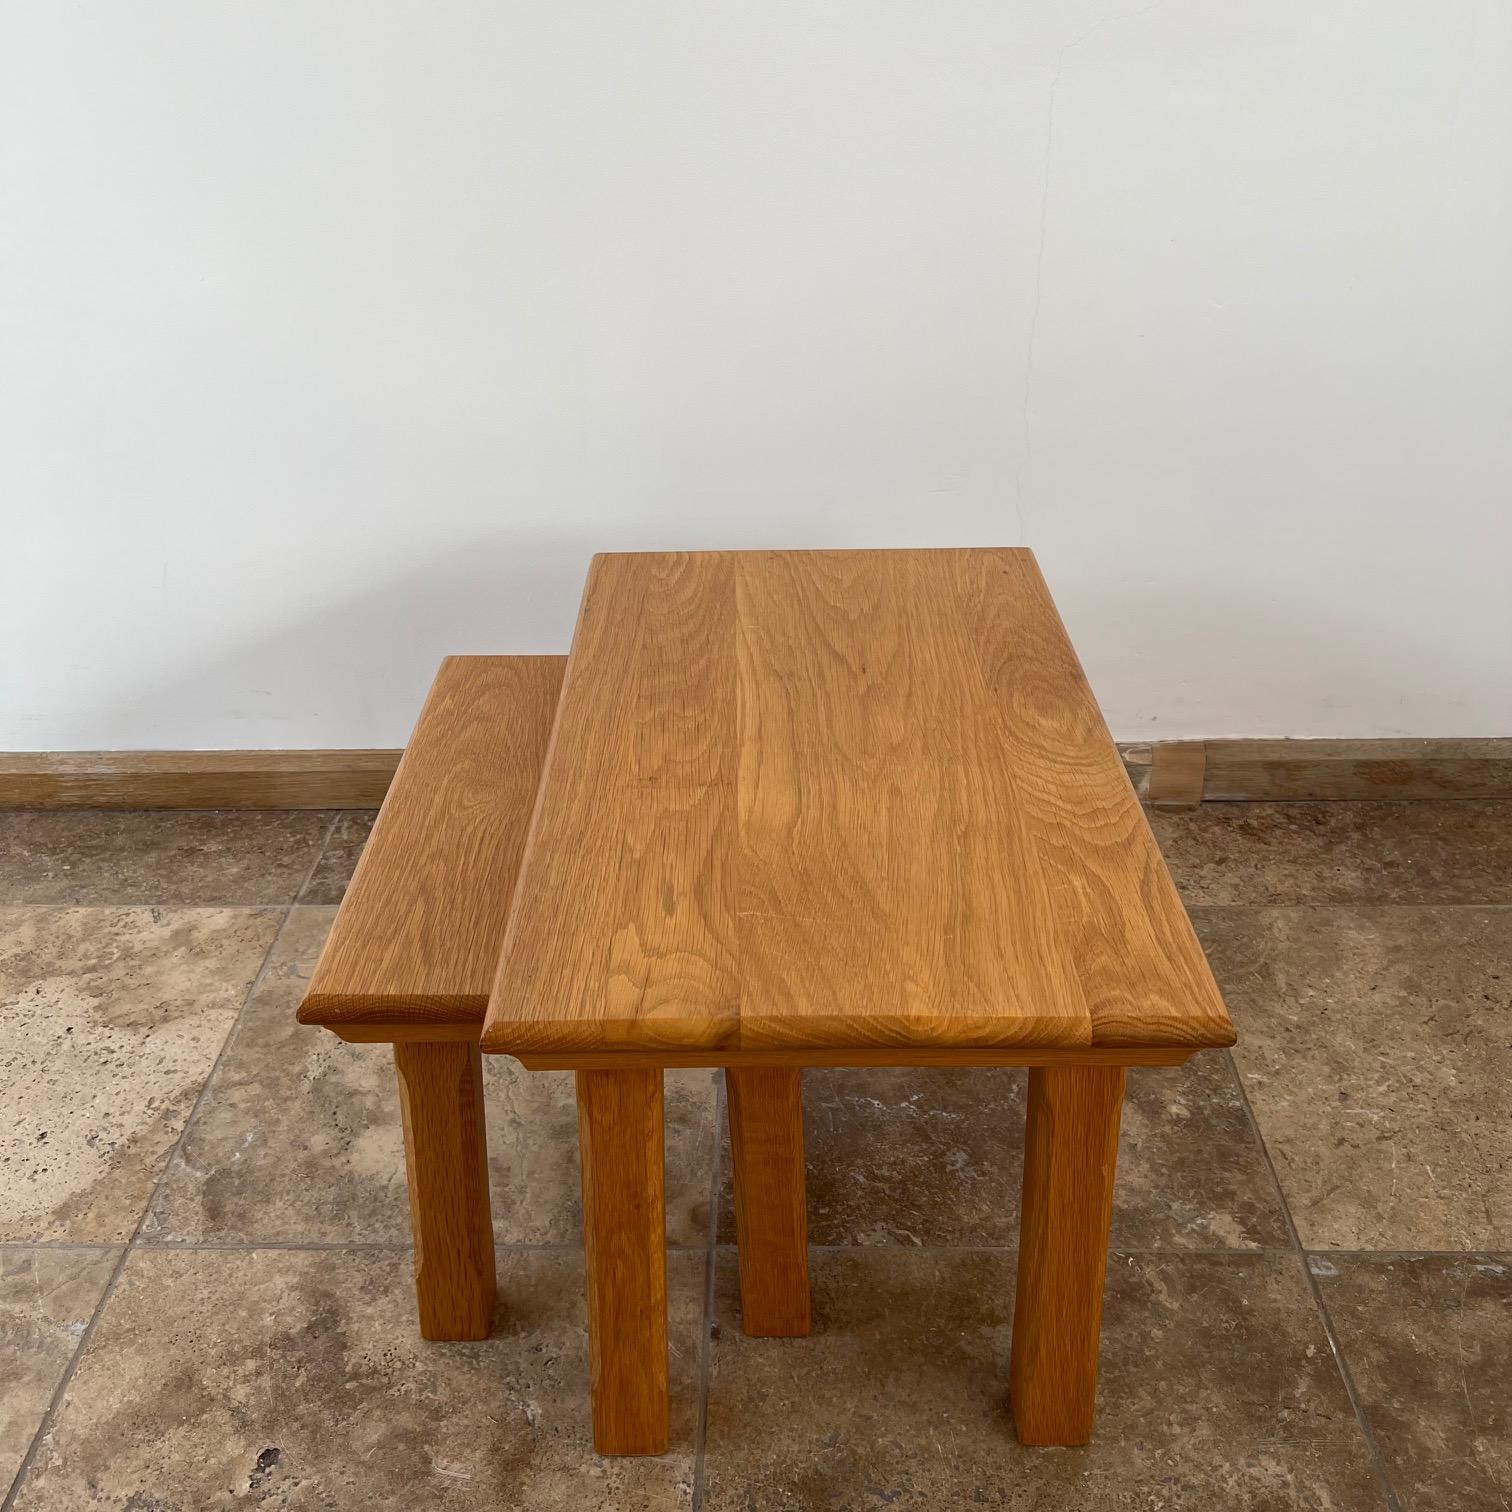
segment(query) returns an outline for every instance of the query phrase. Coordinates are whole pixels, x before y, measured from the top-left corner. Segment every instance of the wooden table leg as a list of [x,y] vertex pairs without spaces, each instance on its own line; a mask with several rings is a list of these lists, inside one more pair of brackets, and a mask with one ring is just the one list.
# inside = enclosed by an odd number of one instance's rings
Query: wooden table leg
[[480,1052],[475,1042],[400,1042],[393,1046],[399,1085],[413,1232],[416,1285],[422,1337],[435,1340],[483,1339],[489,1335],[496,1303],[495,1252],[491,1215]]
[[1029,1445],[1080,1445],[1090,1438],[1094,1414],[1101,1312],[1125,1071],[1119,1067],[1066,1067],[1030,1069],[1017,1290],[1012,1339],[1011,1399],[1019,1441]]
[[664,1194],[663,1077],[660,1069],[584,1070],[576,1072],[588,1300],[594,1442],[599,1453],[609,1455],[653,1455],[666,1451],[668,1436],[668,1380]]
[[811,1328],[807,1244],[801,1077],[797,1068],[726,1069],[726,1081],[732,1150],[743,1325],[746,1335],[772,1337],[808,1335]]

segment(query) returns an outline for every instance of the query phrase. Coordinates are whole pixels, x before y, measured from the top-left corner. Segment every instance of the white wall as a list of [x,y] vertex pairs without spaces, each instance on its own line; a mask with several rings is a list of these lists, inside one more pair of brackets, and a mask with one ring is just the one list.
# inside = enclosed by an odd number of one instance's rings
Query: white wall
[[385,746],[402,742],[432,666],[443,652],[564,650],[587,557],[603,547],[1023,543],[1036,547],[1118,736],[1512,733],[1512,17],[1507,0],[621,0],[92,0],[10,0],[0,11],[0,748]]

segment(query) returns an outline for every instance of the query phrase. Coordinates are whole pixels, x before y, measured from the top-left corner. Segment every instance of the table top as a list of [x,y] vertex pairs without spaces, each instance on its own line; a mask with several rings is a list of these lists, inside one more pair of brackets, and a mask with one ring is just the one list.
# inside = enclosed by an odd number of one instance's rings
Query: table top
[[1233,1043],[1234,1034],[1214,981],[1031,552],[1021,549],[603,554],[591,566],[482,1040],[486,1050],[542,1053],[917,1048],[1203,1047]]

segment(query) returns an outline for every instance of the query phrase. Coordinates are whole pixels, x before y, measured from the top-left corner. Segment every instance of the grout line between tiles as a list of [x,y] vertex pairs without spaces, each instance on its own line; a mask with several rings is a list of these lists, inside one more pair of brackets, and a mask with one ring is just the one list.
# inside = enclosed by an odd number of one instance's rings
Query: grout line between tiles
[[[151,1252],[365,1251],[407,1253],[413,1250],[413,1242],[402,1240],[183,1240],[143,1237],[135,1241],[135,1249]],[[946,1254],[1017,1254],[1017,1244],[926,1244],[809,1244],[808,1251],[817,1254],[941,1253]],[[1109,1254],[1139,1257],[1161,1256],[1184,1259],[1237,1260],[1265,1256],[1291,1256],[1297,1252],[1293,1247],[1207,1248],[1146,1248],[1112,1245]],[[1500,1253],[1493,1250],[1457,1251],[1306,1251],[1316,1257],[1398,1259],[1425,1258],[1498,1258]],[[130,1241],[122,1239],[91,1242],[28,1240],[0,1241],[0,1251],[45,1249],[98,1251],[116,1248]],[[496,1242],[496,1250],[515,1252],[562,1252],[582,1250],[581,1239],[533,1242]],[[668,1243],[668,1254],[709,1253],[709,1240],[694,1244]],[[735,1254],[735,1241],[716,1241],[713,1250]]]
[[[284,911],[296,905],[275,900],[258,902],[233,901],[191,902],[181,903],[139,899],[96,899],[87,901],[34,901],[0,902],[0,906],[8,910],[33,910],[43,911],[113,909],[147,909],[180,912],[257,911],[262,912]],[[300,905],[310,907],[321,905]]]
[[411,1252],[413,1245],[403,1241],[308,1241],[286,1240],[236,1241],[182,1241],[146,1238],[138,1240],[133,1247],[144,1252],[221,1252],[254,1253],[264,1251],[328,1252],[375,1252],[400,1254]]
[[[1017,1243],[1000,1245],[984,1244],[892,1244],[880,1245],[864,1244],[830,1245],[810,1243],[807,1247],[811,1254],[850,1254],[917,1253],[970,1255],[985,1254],[1017,1255],[1019,1248]],[[1291,1247],[1218,1248],[1139,1248],[1110,1244],[1108,1253],[1121,1256],[1138,1257],[1159,1256],[1188,1259],[1234,1260],[1270,1256],[1291,1256],[1297,1252]],[[735,1242],[724,1242],[717,1246],[723,1251],[736,1252]]]
[[1373,912],[1404,910],[1428,910],[1471,909],[1480,911],[1512,909],[1512,902],[1495,900],[1487,901],[1442,901],[1382,902],[1368,900],[1276,903],[1267,901],[1199,902],[1183,899],[1184,907],[1190,912],[1225,910],[1243,910],[1273,912],[1330,912],[1334,911]]
[[[410,1253],[413,1249],[412,1241],[339,1239],[323,1240],[183,1240],[143,1237],[133,1247],[146,1252],[246,1252],[277,1251]],[[1334,1259],[1399,1261],[1432,1259],[1504,1262],[1512,1258],[1512,1251],[1484,1248],[1458,1250],[1302,1250],[1303,1257],[1327,1262]],[[1224,1261],[1261,1257],[1292,1256],[1298,1252],[1293,1246],[1261,1246],[1242,1248],[1131,1247],[1112,1244],[1109,1248],[1110,1255]],[[1018,1245],[966,1244],[808,1244],[810,1254],[942,1253],[947,1254],[1016,1254]],[[0,1251],[98,1252],[117,1249],[131,1241],[124,1239],[94,1241],[0,1240]],[[559,1241],[497,1242],[495,1248],[502,1252],[581,1252],[581,1239],[564,1239]],[[694,1244],[668,1243],[668,1254],[710,1253],[709,1240]],[[738,1250],[734,1241],[715,1241],[714,1251],[733,1255]]]
[[1500,1250],[1493,1246],[1470,1249],[1452,1250],[1411,1249],[1405,1250],[1352,1250],[1330,1249],[1308,1250],[1304,1252],[1308,1257],[1326,1261],[1337,1258],[1348,1259],[1375,1259],[1398,1260],[1427,1259],[1475,1259],[1498,1261],[1507,1258],[1512,1252]]
[[[144,1238],[142,1232],[182,1146],[194,1126],[219,1065],[241,1032],[245,1013],[296,910],[329,906],[300,902],[329,848],[340,819],[351,810],[334,811],[310,866],[289,903],[182,905],[186,907],[237,908],[284,913],[267,951],[128,1240],[96,1244],[7,1242],[0,1247],[121,1251],[0,1509],[12,1509],[133,1250],[254,1251],[366,1251],[403,1253],[413,1247],[404,1241],[344,1242],[264,1241],[181,1242]],[[1229,1063],[1248,1119],[1273,1180],[1292,1242],[1289,1246],[1248,1249],[1114,1249],[1115,1254],[1162,1255],[1230,1260],[1245,1255],[1298,1255],[1328,1341],[1387,1502],[1393,1512],[1402,1510],[1308,1258],[1413,1258],[1423,1256],[1465,1258],[1488,1254],[1485,1250],[1429,1251],[1313,1251],[1304,1249],[1276,1169],[1233,1056]],[[722,1075],[717,1081],[707,1236],[704,1240],[705,1274],[695,1428],[692,1512],[701,1512],[706,1499],[705,1464],[718,1255],[734,1246],[719,1244],[719,1198],[722,1178],[725,1089]],[[1448,909],[1507,910],[1507,903],[1243,903],[1190,904],[1191,909],[1235,909],[1324,912],[1364,909]],[[811,1245],[816,1253],[899,1252],[915,1246]],[[1015,1253],[1017,1244],[1000,1245],[930,1245],[923,1248],[968,1253]],[[500,1250],[572,1250],[572,1244],[499,1245]],[[163,907],[162,903],[110,903],[66,906]],[[693,1254],[694,1246],[674,1247]]]
[[[328,850],[341,816],[340,811],[332,814],[309,866],[299,884],[295,889],[286,906],[286,923],[288,913],[295,907],[309,886]],[[251,1000],[250,991],[247,1001]]]
[[[303,1251],[336,1253],[353,1251],[404,1254],[413,1252],[413,1242],[403,1240],[379,1241],[340,1240],[179,1240],[143,1238],[134,1247],[145,1252],[219,1252]],[[581,1238],[556,1241],[530,1242],[495,1242],[495,1249],[500,1252],[582,1253]],[[667,1244],[668,1254],[697,1254],[705,1252],[706,1242],[696,1244]],[[112,1248],[111,1243],[74,1247],[91,1249]],[[37,1248],[48,1246],[17,1243],[14,1248]]]
[[300,906],[303,899],[330,847],[336,831],[342,817],[342,812],[333,813],[319,845],[314,859],[290,901],[290,908]]
[[1264,1137],[1234,1056],[1226,1050],[1233,1078],[1248,1120],[1274,1184],[1292,1242],[1328,1344],[1367,1448],[1367,1452],[1390,1512],[1403,1512],[1402,1505],[1392,1482],[1372,1426],[1366,1412],[1317,1280],[1313,1273],[1276,1167]]
[[[204,1079],[185,1123],[173,1144],[146,1199],[131,1236],[123,1246],[74,1351],[45,1410],[0,1507],[0,1512],[11,1512],[25,1483],[41,1446],[118,1284],[160,1191],[206,1097],[210,1085],[239,1028],[246,1009],[262,981],[287,924],[292,904],[285,904],[282,910],[283,915],[240,1005],[235,1018]],[[312,864],[311,873],[325,847],[323,841]]]
[[725,1077],[722,1071],[716,1080],[707,1246],[694,1443],[694,1469],[691,1512],[702,1512],[706,1496],[705,1465],[709,1394],[711,1381],[715,1294],[722,1173],[724,1114],[726,1096]]
[[[1389,805],[1395,807],[1423,804],[1471,804],[1506,803],[1512,795],[1498,792],[1480,795],[1453,793],[1442,793],[1424,797],[1406,797],[1383,794],[1377,796],[1327,797],[1288,796],[1259,798],[1204,797],[1195,810],[1249,807],[1256,808],[1350,804]],[[1153,806],[1143,801],[1142,806],[1148,810]],[[1147,763],[1137,763],[1139,767],[1146,767]]]

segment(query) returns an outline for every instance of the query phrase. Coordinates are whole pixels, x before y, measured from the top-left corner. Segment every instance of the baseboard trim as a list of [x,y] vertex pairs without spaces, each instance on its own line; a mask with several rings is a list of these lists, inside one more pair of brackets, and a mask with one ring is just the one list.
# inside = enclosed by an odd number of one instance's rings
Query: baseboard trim
[[[1199,801],[1294,801],[1512,797],[1512,738],[1363,740],[1228,739],[1123,744],[1119,748],[1137,792],[1157,806],[1190,806]],[[375,750],[313,750],[0,753],[0,809],[310,809],[375,808],[381,803],[402,752]]]
[[1152,806],[1163,808],[1193,808],[1202,801],[1205,782],[1206,760],[1206,743],[1202,741],[1172,741],[1153,744],[1150,748],[1150,762],[1145,797]]
[[381,803],[402,754],[399,750],[263,750],[259,751],[125,751],[0,754],[0,809],[310,809],[375,808]]
[[[1438,739],[1232,739],[1160,742],[1122,747],[1125,762],[1138,791],[1159,806],[1218,801],[1276,801],[1476,799],[1512,797],[1512,738],[1444,738]],[[1190,782],[1194,769],[1200,781],[1200,796]]]

